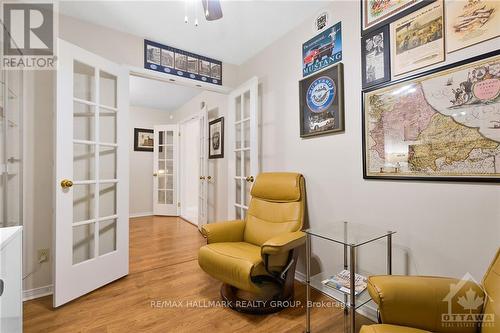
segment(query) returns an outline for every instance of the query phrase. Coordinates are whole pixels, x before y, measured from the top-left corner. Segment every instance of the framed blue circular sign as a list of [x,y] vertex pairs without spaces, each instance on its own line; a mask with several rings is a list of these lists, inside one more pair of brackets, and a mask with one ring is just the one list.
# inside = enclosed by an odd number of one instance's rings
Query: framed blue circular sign
[[336,87],[334,81],[330,78],[326,76],[322,76],[312,82],[308,88],[306,95],[306,103],[308,107],[312,112],[316,113],[320,113],[324,111],[329,108],[332,104],[335,98],[336,92]]

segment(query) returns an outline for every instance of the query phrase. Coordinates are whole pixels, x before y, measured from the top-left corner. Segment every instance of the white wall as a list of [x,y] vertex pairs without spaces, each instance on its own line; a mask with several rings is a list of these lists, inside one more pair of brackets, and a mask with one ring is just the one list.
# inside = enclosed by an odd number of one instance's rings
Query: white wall
[[134,128],[144,128],[153,129],[155,125],[164,125],[174,123],[171,118],[172,112],[156,109],[132,106],[130,106],[129,130],[130,136],[129,147],[130,145],[130,200],[129,204],[130,210],[130,216],[152,215],[153,209],[153,152],[134,151],[134,143],[133,138],[134,132]]
[[[460,276],[469,271],[477,278],[481,278],[500,243],[500,186],[492,184],[475,184],[436,182],[421,182],[362,180],[361,108],[360,93],[361,86],[359,1],[337,1],[331,5],[332,23],[342,21],[346,133],[306,139],[299,138],[299,95],[298,82],[301,78],[301,44],[312,37],[312,19],[308,20],[240,67],[238,81],[242,82],[255,75],[260,77],[262,98],[262,171],[297,171],[306,175],[309,219],[311,227],[326,227],[331,222],[344,220],[396,230],[395,243],[395,273],[401,273]],[[461,51],[448,56],[448,63],[499,48],[499,38]],[[326,267],[332,259],[331,248],[318,244],[315,249],[318,265]],[[383,273],[385,267],[383,247],[378,249],[381,261],[374,268]],[[304,272],[302,262],[297,270]],[[360,255],[367,254],[361,250]]]

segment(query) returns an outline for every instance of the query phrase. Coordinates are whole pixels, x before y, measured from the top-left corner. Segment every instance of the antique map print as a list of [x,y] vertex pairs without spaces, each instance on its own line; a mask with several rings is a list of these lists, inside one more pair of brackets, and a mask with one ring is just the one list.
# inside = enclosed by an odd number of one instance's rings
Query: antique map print
[[366,166],[365,171],[367,176],[418,177],[466,177],[495,179],[500,180],[500,56],[497,55],[489,58],[366,93],[364,113]]
[[447,40],[447,51],[450,52],[496,37],[500,35],[500,1],[496,0],[463,0],[459,1],[455,0],[447,0],[446,4]]

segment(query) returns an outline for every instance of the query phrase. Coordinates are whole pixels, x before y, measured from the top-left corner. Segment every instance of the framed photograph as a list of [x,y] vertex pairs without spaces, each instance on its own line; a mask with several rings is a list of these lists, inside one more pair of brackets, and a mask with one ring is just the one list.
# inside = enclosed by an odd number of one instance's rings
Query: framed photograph
[[224,117],[220,117],[220,118],[213,120],[209,122],[209,159],[215,159],[224,157]]
[[200,60],[199,66],[200,65],[199,71],[200,75],[209,76],[211,75],[211,69],[210,62],[204,60]]
[[299,82],[300,100],[300,137],[304,138],[319,135],[344,131],[344,116],[343,93],[343,65],[340,63],[313,75],[303,79]]
[[464,0],[447,0],[445,4],[446,18],[446,28],[447,50],[448,53],[500,36],[500,1],[496,0],[487,1],[483,0],[466,1]]
[[439,68],[363,92],[363,162],[364,178],[418,180],[500,182],[500,50]]
[[436,0],[361,0],[361,12],[362,30],[363,34],[378,28],[388,23],[388,21],[399,19],[401,17],[406,15],[410,12],[420,8]]
[[157,47],[151,45],[147,45],[146,50],[146,61],[150,63],[158,65],[161,64],[161,58],[160,53],[161,55],[161,49]]
[[165,67],[174,68],[174,52],[169,50],[163,49],[161,49],[161,66]]
[[136,128],[134,130],[134,151],[144,151],[153,152],[154,144],[154,130],[150,129]]
[[187,71],[187,56],[184,54],[179,53],[175,53],[175,69],[182,71]]
[[445,57],[444,44],[444,22],[443,1],[439,0],[406,16],[401,19],[390,24],[391,50],[392,71],[396,76],[437,63],[444,61]]
[[221,66],[218,64],[211,63],[211,74],[210,76],[217,79],[220,79],[221,75]]
[[198,64],[199,60],[196,58],[187,56],[187,71],[191,73],[198,74]]
[[389,28],[387,25],[382,28],[375,31],[369,34],[364,35],[361,39],[362,61],[362,85],[363,89],[375,85],[383,83],[390,80],[391,76],[390,71],[390,49]]
[[341,21],[331,27],[326,29],[302,45],[303,73],[303,77],[310,75],[329,66],[342,60],[342,44]]

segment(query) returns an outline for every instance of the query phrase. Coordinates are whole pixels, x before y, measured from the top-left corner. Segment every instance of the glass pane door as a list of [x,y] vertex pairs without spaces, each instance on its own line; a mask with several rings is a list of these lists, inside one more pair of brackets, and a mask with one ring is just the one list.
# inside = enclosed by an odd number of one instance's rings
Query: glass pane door
[[73,197],[72,243],[73,247],[73,264],[77,264],[111,252],[116,250],[117,192],[119,184],[117,177],[117,126],[116,121],[117,111],[117,78],[110,74],[78,61],[74,61],[73,66],[73,183],[72,191]]
[[178,134],[176,126],[165,125],[155,127],[154,158],[154,168],[153,172],[154,180],[154,215],[177,215],[177,164],[177,138]]

